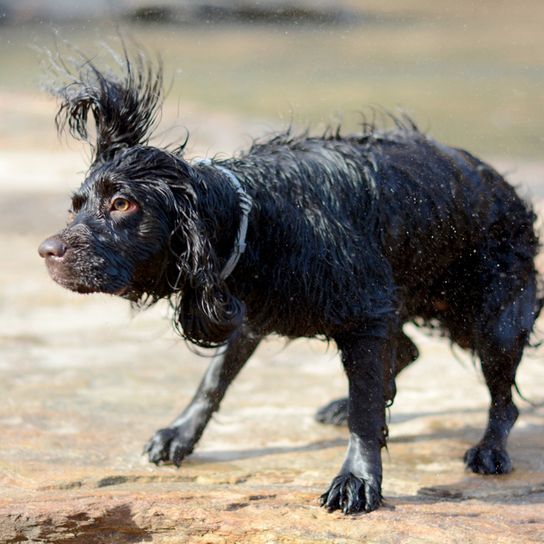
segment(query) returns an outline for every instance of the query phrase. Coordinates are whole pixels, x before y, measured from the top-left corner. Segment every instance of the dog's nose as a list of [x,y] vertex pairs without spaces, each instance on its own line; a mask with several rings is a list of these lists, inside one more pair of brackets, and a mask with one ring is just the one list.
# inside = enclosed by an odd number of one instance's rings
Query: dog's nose
[[38,249],[39,254],[43,258],[54,257],[61,258],[66,254],[67,246],[58,237],[54,236],[49,238],[42,242]]

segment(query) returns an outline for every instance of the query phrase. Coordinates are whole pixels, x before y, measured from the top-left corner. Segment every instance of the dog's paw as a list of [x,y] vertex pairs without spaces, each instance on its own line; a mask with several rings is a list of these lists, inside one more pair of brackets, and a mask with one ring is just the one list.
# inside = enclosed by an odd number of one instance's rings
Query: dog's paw
[[467,467],[475,473],[484,474],[506,474],[512,472],[512,464],[508,454],[504,449],[498,448],[490,448],[477,445],[466,452],[464,456],[464,460]]
[[170,462],[179,467],[183,459],[193,451],[193,444],[184,436],[182,431],[177,427],[169,427],[158,430],[146,445],[143,453],[148,455],[149,461],[158,464],[162,462],[166,463]]
[[341,398],[333,401],[318,410],[315,416],[316,421],[324,424],[328,424],[340,426],[347,423],[348,411],[348,398]]
[[321,496],[320,500],[321,506],[325,507],[329,512],[339,509],[345,514],[354,514],[360,512],[370,512],[378,508],[381,504],[382,499],[380,489],[361,479],[350,473],[345,473],[337,476],[332,482],[328,490]]

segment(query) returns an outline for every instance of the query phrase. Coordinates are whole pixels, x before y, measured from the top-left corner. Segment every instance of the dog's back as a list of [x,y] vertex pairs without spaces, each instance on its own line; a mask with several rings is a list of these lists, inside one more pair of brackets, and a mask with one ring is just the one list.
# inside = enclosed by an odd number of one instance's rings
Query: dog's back
[[[372,131],[360,137],[297,138],[278,137],[255,146],[246,155],[224,163],[243,179],[258,204],[258,217],[253,227],[264,229],[259,232],[249,231],[256,243],[251,244],[246,264],[255,278],[256,290],[260,292],[259,279],[264,276],[251,263],[266,264],[271,273],[265,274],[271,302],[275,297],[274,285],[283,285],[276,301],[272,302],[264,313],[269,320],[276,311],[284,318],[280,333],[293,336],[323,333],[324,319],[334,323],[356,319],[357,314],[381,314],[401,308],[402,319],[439,320],[447,332],[460,329],[461,312],[465,323],[459,342],[467,345],[467,327],[473,326],[476,313],[482,311],[484,292],[490,278],[498,272],[508,275],[509,291],[514,292],[525,285],[529,275],[536,275],[533,262],[539,244],[533,225],[536,216],[509,184],[492,168],[464,151],[444,146],[425,136],[411,125],[392,132]],[[249,317],[260,323],[262,305],[255,305],[257,312]],[[295,306],[283,307],[286,296],[299,302]],[[398,301],[394,309],[389,302],[395,296]],[[300,323],[311,324],[306,331]]]

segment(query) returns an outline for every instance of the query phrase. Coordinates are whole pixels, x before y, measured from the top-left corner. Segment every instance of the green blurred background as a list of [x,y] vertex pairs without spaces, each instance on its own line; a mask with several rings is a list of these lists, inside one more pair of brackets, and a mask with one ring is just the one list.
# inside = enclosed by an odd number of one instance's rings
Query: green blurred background
[[[224,112],[257,122],[257,133],[293,124],[319,131],[330,123],[341,122],[347,132],[356,131],[363,114],[376,106],[395,111],[398,107],[410,114],[422,128],[448,144],[461,146],[488,157],[540,158],[544,140],[544,2],[540,0],[480,0],[434,1],[430,0],[293,1],[177,2],[108,1],[84,2],[11,2],[4,0],[4,23],[0,28],[0,100],[39,92],[41,49],[55,47],[55,34],[93,55],[107,57],[99,41],[105,40],[115,45],[117,30],[143,44],[148,50],[160,52],[165,62],[167,81],[173,81],[167,100],[168,122],[184,126],[184,112],[195,106],[199,112]],[[0,129],[0,144],[9,142],[22,130],[46,135],[55,109],[51,106],[31,120],[13,119],[13,109],[4,105]]]

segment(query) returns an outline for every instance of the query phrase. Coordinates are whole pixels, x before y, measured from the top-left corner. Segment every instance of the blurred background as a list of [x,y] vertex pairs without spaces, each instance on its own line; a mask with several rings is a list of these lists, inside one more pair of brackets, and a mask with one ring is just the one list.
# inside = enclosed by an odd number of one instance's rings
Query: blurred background
[[[42,89],[52,83],[45,52],[78,48],[104,67],[112,63],[108,46],[118,50],[120,35],[163,57],[168,94],[156,143],[181,141],[189,131],[188,158],[234,153],[248,147],[253,139],[292,126],[315,133],[340,122],[345,133],[358,131],[364,115],[371,117],[374,108],[407,112],[423,130],[447,144],[463,147],[492,163],[540,207],[544,196],[544,2],[540,0],[119,0],[0,0],[0,434],[0,497],[20,497],[13,519],[34,524],[32,516],[16,517],[40,489],[46,499],[33,509],[48,508],[50,492],[63,502],[43,519],[80,507],[69,493],[95,493],[103,481],[146,482],[165,477],[178,491],[183,477],[200,478],[205,462],[210,483],[188,493],[203,497],[218,484],[218,496],[225,492],[224,481],[270,484],[275,495],[286,481],[301,491],[312,485],[311,497],[296,498],[296,505],[310,504],[323,489],[344,453],[346,430],[318,426],[311,417],[317,406],[346,393],[346,383],[334,350],[320,343],[299,341],[286,348],[276,340],[264,344],[233,386],[191,462],[180,472],[151,468],[139,455],[143,444],[157,428],[166,424],[192,395],[207,362],[191,353],[171,330],[166,303],[131,318],[127,302],[107,296],[84,297],[64,290],[51,281],[37,253],[37,244],[63,226],[72,191],[79,187],[90,161],[87,148],[54,133],[56,102]],[[392,421],[385,496],[415,496],[419,487],[464,478],[453,493],[493,493],[493,482],[463,476],[462,453],[479,438],[487,410],[485,389],[472,364],[458,365],[446,341],[432,340],[411,330],[422,352],[422,360],[401,375]],[[517,469],[501,501],[524,501],[526,487],[542,479],[542,410],[525,405],[511,442]],[[541,400],[544,368],[538,358],[528,358],[518,376],[521,389],[531,400]],[[370,520],[349,526],[359,543]],[[501,518],[497,531],[516,530],[532,522],[510,524]],[[478,524],[472,502],[460,525]],[[224,511],[204,506],[205,518]]]
[[[492,162],[529,196],[542,196],[542,149],[544,142],[543,90],[544,86],[544,3],[539,0],[459,0],[455,2],[428,0],[381,1],[377,0],[96,0],[89,2],[66,0],[0,0],[0,191],[4,194],[0,206],[0,228],[23,231],[36,221],[45,232],[49,227],[47,211],[58,214],[60,202],[50,195],[76,187],[88,162],[88,153],[73,142],[59,141],[54,131],[55,101],[42,89],[51,83],[46,51],[66,50],[65,41],[106,67],[112,60],[105,44],[118,49],[120,35],[141,44],[151,55],[159,54],[164,60],[168,91],[162,125],[155,143],[179,141],[189,130],[188,156],[230,153],[246,148],[253,138],[293,125],[317,133],[340,122],[345,132],[356,132],[364,116],[371,117],[375,108],[407,112],[423,130],[447,144],[463,147]],[[40,213],[23,218],[21,207],[12,201],[22,192],[49,194]]]
[[[164,57],[167,79],[171,80],[166,121],[189,126],[192,131],[206,125],[206,114],[211,112],[256,125],[253,135],[292,123],[317,130],[331,122],[341,121],[348,131],[356,130],[361,114],[371,106],[406,110],[422,128],[449,144],[460,145],[489,157],[539,158],[544,141],[543,89],[544,79],[544,4],[538,0],[459,0],[455,2],[426,0],[383,1],[379,0],[96,0],[89,2],[66,0],[0,0],[0,83],[2,110],[0,132],[1,146],[43,140],[51,126],[54,103],[42,108],[38,85],[40,48],[55,48],[54,39],[69,41],[90,55],[103,54],[102,42],[114,43],[118,31]],[[195,133],[195,145],[221,146],[221,136],[202,145],[202,139],[215,136]],[[241,139],[240,131],[236,131],[226,140]]]

